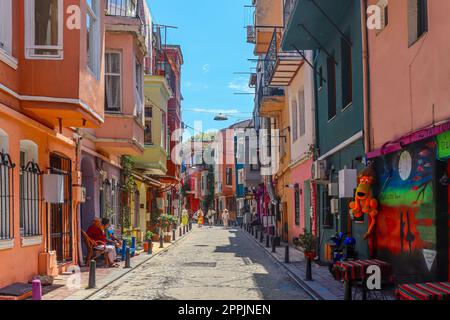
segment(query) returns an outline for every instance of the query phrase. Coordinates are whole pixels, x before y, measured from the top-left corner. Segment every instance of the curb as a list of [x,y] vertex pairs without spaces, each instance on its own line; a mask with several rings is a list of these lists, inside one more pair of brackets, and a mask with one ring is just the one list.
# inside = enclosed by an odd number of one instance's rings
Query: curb
[[[171,245],[164,248],[162,250],[155,254],[150,255],[150,256],[137,264],[136,265],[125,272],[119,275],[117,278],[113,279],[107,283],[97,289],[93,292],[90,293],[86,296],[80,299],[81,300],[87,300],[107,287],[114,283],[139,267],[153,258],[158,256],[164,253],[169,250],[172,246],[177,244],[185,239],[187,239],[190,234],[192,234],[192,230],[187,233],[181,238],[177,238],[177,240],[171,243]],[[65,298],[64,300],[69,300],[72,295],[70,296]]]
[[259,247],[263,249],[262,251],[263,251],[274,261],[285,269],[288,276],[314,300],[325,300],[322,296],[309,286],[304,280],[300,278],[291,271],[285,264],[281,262],[269,252],[267,251],[263,245],[259,243],[256,239],[245,232],[245,230],[241,229],[242,233],[244,233],[247,237],[252,239],[254,243],[256,243]]

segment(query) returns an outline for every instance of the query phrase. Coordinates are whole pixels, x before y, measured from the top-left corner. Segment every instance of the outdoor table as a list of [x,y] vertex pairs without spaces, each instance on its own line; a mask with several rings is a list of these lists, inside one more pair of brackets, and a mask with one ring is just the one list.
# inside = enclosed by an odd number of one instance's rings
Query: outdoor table
[[[376,259],[368,259],[364,260],[350,260],[346,261],[336,262],[333,268],[335,272],[334,273],[336,280],[344,280],[344,300],[352,300],[352,289],[353,281],[365,281],[367,277],[367,273],[366,272],[368,267],[374,265],[380,267],[381,273],[382,278],[386,278],[390,275],[391,269],[391,265],[384,261]],[[363,300],[366,300],[366,289],[363,283]]]
[[429,282],[427,283],[403,284],[399,285],[398,289],[396,291],[396,295],[399,300],[450,300],[450,282]]

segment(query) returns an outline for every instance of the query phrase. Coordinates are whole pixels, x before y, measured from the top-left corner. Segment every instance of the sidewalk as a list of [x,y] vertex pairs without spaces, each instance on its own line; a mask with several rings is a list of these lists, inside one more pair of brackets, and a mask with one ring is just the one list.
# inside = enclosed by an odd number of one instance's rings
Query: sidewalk
[[[141,250],[137,251],[136,255],[130,259],[131,268],[126,269],[124,268],[125,262],[123,261],[119,262],[120,267],[116,268],[105,268],[101,266],[96,268],[96,288],[92,289],[87,289],[89,278],[89,266],[85,267],[81,267],[81,274],[71,274],[73,273],[62,274],[56,277],[52,286],[43,287],[43,295],[42,300],[83,300],[88,298],[106,286],[130,272],[149,260],[167,250],[173,245],[187,238],[193,231],[187,233],[180,238],[179,235],[179,231],[177,228],[176,236],[176,240],[169,243],[164,243],[164,248],[159,248],[159,242],[153,244],[153,254],[149,255]],[[74,283],[76,281],[80,281],[80,285],[77,285],[71,288],[70,283]]]
[[267,254],[271,256],[284,266],[287,270],[289,275],[303,288],[311,294],[317,300],[344,300],[344,288],[343,283],[334,279],[330,273],[327,266],[320,266],[316,263],[312,263],[312,275],[313,281],[308,281],[304,280],[306,275],[306,261],[303,252],[291,246],[289,250],[289,259],[290,263],[284,263],[285,257],[285,251],[286,243],[282,243],[281,246],[276,248],[276,253],[271,252],[271,247],[267,248],[265,246],[266,244],[265,237],[263,243],[260,243],[259,238],[259,233],[257,239],[243,229],[240,229],[243,233],[257,243]]

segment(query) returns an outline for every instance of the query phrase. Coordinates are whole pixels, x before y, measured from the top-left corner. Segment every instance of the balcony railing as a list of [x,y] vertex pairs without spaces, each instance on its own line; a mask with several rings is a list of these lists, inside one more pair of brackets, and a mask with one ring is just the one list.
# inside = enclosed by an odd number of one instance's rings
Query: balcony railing
[[[293,71],[288,69],[280,70],[280,68],[286,67],[290,68],[284,63],[286,63],[291,66],[293,62],[298,63],[303,59],[301,54],[296,51],[281,51],[280,45],[281,37],[281,33],[277,30],[275,30],[272,37],[264,62],[264,68],[265,72],[264,76],[265,82],[265,86],[271,86],[276,85],[276,81],[273,79],[280,75],[275,74],[280,71],[287,72],[285,76],[288,76],[289,71]],[[297,70],[291,75],[294,76]]]
[[258,108],[261,108],[261,105],[264,98],[267,97],[279,96],[280,97],[285,95],[285,92],[283,88],[274,87],[270,87],[266,85],[264,80],[265,79],[261,78],[258,85],[256,90],[257,94],[256,93],[257,100],[257,104]]
[[286,29],[289,22],[291,16],[295,7],[297,0],[285,0],[284,3],[283,14],[284,22],[284,26]]
[[140,17],[140,7],[143,4],[138,0],[106,0],[106,16],[112,16],[127,17],[136,18]]

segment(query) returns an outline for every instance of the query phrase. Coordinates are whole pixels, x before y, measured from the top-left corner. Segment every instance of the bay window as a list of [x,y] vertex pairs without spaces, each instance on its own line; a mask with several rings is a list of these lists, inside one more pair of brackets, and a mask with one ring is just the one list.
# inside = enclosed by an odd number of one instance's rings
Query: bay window
[[99,25],[100,23],[98,14],[99,10],[99,0],[86,0],[87,6],[86,22],[87,38],[87,56],[88,66],[95,76],[98,77],[100,72],[100,56],[99,58],[100,50],[100,27]]
[[114,113],[121,112],[122,87],[122,83],[121,70],[122,70],[121,53],[119,52],[107,52],[105,62],[105,112]]
[[25,0],[25,31],[26,51],[25,56],[29,59],[62,59],[63,55],[63,0]]
[[12,8],[12,0],[2,0],[0,3],[0,60],[5,62],[12,67],[16,68],[17,62],[12,56],[12,19],[13,15]]

